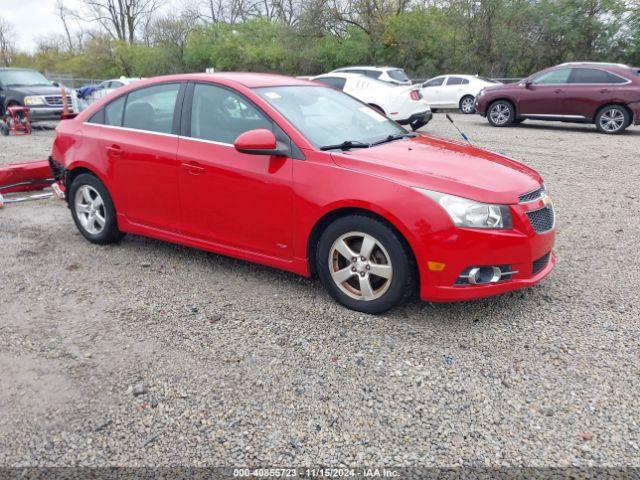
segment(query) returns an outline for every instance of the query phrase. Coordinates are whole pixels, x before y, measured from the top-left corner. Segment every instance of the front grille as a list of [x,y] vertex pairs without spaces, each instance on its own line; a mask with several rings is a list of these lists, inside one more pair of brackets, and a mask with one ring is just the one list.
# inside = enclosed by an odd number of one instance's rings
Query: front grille
[[533,211],[526,212],[527,216],[530,221],[532,226],[537,233],[543,233],[548,231],[552,229],[554,225],[554,212],[552,206],[548,206],[541,209]]
[[531,202],[540,199],[546,195],[546,190],[544,185],[543,185],[537,189],[519,196],[519,202],[524,203]]
[[[52,106],[62,106],[63,102],[62,101],[62,97],[63,96],[60,95],[56,96],[46,96],[45,99],[48,104]],[[71,97],[67,95],[67,101],[68,105],[71,105]]]
[[549,252],[544,255],[538,259],[532,262],[532,274],[534,275],[538,273],[542,270],[548,265],[551,253],[552,252]]

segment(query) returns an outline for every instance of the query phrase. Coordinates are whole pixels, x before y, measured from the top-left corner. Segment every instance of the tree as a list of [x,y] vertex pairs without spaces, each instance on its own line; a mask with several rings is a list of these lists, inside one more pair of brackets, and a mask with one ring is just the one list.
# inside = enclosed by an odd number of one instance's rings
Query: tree
[[151,21],[153,15],[158,9],[163,1],[160,0],[82,0],[87,11],[75,13],[76,17],[82,20],[92,22],[97,22],[114,40],[125,41],[132,45],[136,39],[136,32]]
[[4,66],[9,66],[11,63],[15,54],[15,46],[14,42],[15,32],[13,25],[6,20],[0,17],[0,60]]

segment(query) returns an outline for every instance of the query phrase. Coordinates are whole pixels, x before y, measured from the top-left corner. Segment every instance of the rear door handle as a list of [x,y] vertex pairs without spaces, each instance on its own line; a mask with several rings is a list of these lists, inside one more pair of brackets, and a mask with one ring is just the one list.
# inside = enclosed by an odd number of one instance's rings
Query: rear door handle
[[181,163],[181,166],[185,169],[190,173],[195,175],[199,175],[205,171],[205,168],[199,164],[195,162],[191,162],[193,163]]
[[106,147],[107,153],[112,157],[118,158],[122,156],[122,148],[117,145],[111,145],[113,146]]
[[610,90],[608,89],[602,89],[601,88],[600,93],[605,94],[610,93]]
[[556,93],[563,93],[563,90],[561,89],[557,89],[553,91]]

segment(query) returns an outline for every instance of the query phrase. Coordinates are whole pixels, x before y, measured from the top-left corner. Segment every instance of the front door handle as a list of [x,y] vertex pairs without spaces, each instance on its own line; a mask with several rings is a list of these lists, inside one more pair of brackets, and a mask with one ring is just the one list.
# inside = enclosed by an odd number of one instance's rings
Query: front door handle
[[561,89],[555,89],[554,92],[557,93],[563,93],[563,90]]
[[190,162],[192,163],[181,163],[181,166],[185,169],[190,173],[194,175],[198,175],[203,173],[205,170],[205,168],[199,164],[195,162]]
[[116,158],[120,158],[121,157],[123,152],[120,146],[116,145],[114,145],[106,147],[107,153],[108,151],[109,156]]
[[610,90],[608,89],[602,89],[601,88],[600,93],[605,94],[610,93]]

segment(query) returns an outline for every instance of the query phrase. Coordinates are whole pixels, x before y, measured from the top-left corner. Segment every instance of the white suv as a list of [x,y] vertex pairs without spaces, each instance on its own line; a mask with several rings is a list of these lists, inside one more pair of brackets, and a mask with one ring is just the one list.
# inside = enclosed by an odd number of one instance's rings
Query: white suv
[[382,81],[398,85],[411,85],[412,83],[403,69],[394,67],[356,66],[349,67],[345,67],[333,70],[331,73],[348,73],[365,75],[365,76]]

